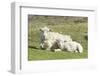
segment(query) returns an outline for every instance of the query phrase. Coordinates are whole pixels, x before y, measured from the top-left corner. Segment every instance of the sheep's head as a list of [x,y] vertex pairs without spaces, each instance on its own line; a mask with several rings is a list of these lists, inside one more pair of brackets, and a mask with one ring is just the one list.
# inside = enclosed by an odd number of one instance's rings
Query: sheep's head
[[51,30],[47,27],[44,27],[39,30],[42,32],[49,32]]
[[44,27],[40,29],[41,35],[43,39],[44,40],[48,38],[48,32],[51,30],[47,27]]

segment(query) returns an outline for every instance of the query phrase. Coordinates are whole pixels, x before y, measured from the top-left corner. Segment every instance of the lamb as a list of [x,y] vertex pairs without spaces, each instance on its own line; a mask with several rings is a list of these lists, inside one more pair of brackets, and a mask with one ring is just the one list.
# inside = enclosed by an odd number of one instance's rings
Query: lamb
[[73,41],[67,42],[63,40],[59,39],[58,38],[57,43],[58,45],[61,50],[71,52],[77,52],[82,53],[83,52],[83,48],[81,44],[77,42]]
[[59,33],[55,32],[51,32],[51,30],[47,27],[43,27],[45,28],[41,28],[40,31],[41,31],[40,34],[40,41],[41,39],[40,46],[42,48],[44,48],[48,50],[52,49],[52,46],[53,48],[56,44],[57,39],[62,39],[67,42],[70,41],[72,41],[72,38],[68,35],[63,35]]

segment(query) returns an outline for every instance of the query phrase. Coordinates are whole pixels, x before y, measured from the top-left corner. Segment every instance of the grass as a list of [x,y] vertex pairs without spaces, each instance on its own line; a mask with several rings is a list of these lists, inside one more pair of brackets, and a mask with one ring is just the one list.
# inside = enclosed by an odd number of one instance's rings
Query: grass
[[[28,29],[28,59],[29,61],[36,60],[47,60],[62,59],[74,59],[87,58],[88,56],[88,46],[87,48],[88,44],[87,46],[88,42],[87,44],[88,40],[85,37],[85,33],[86,35],[88,29],[87,25],[88,27],[87,23],[88,25],[87,17],[73,17],[69,16],[71,17],[65,16],[67,17],[61,16],[35,16],[29,15],[28,18],[29,23],[28,26],[29,26]],[[63,52],[65,51],[59,52],[54,52],[45,50],[41,50],[40,46],[39,48],[40,40],[40,34],[39,36],[40,32],[39,30],[42,26],[43,27],[46,26],[52,29],[52,31],[57,32],[64,34],[70,35],[74,41],[76,41],[82,44],[84,51],[83,53],[79,53]]]
[[46,60],[50,59],[48,60],[59,59],[76,59],[81,58],[79,59],[83,58],[87,58],[87,53],[85,49],[84,52],[85,53],[78,53],[64,52],[65,51],[59,52],[53,52],[45,50],[46,51],[42,50],[38,50],[30,48],[29,49],[29,60]]

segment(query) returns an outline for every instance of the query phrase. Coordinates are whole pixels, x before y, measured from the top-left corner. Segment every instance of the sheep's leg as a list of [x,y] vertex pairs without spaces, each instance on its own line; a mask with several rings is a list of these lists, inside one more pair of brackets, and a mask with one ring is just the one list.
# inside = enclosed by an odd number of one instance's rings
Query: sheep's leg
[[54,52],[59,52],[63,50],[60,49],[54,49]]
[[51,41],[50,43],[49,41],[47,49],[45,49],[51,51],[52,43],[51,45]]
[[50,48],[45,49],[49,51],[50,51]]
[[43,48],[43,43],[41,43],[40,45],[40,49],[41,47],[43,50],[44,46]]
[[46,47],[46,50],[50,51],[51,49],[50,45],[47,49]]
[[78,53],[78,50],[73,51],[76,53]]

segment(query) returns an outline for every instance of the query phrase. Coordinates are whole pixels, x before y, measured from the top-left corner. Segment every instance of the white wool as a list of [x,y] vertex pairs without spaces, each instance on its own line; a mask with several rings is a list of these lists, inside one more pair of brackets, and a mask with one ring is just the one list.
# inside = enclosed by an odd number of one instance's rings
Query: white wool
[[59,52],[63,50],[60,49],[54,49],[54,52]]
[[56,41],[58,42],[57,43],[60,49],[71,52],[77,52],[82,53],[83,52],[83,48],[81,44],[77,42],[73,41],[69,42],[65,42],[65,41],[60,39]]
[[42,43],[40,44],[42,45],[40,45],[42,49],[50,50],[52,46],[52,42],[50,40],[46,40]]
[[55,43],[58,39],[64,39],[62,40],[69,42],[67,41],[72,41],[71,37],[68,35],[63,35],[59,33],[55,32],[51,32],[49,28],[45,27],[40,29],[41,33],[40,34],[41,42],[40,46],[43,48],[45,48],[50,49]]

